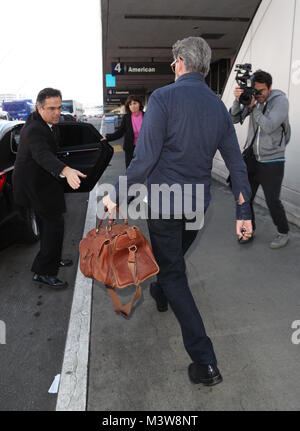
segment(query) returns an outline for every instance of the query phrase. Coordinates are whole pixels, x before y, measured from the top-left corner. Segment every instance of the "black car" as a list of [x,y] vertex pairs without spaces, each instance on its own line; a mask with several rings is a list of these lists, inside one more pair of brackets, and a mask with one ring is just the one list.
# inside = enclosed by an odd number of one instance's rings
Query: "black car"
[[[108,165],[113,155],[113,148],[109,145],[107,141],[101,141],[102,137],[92,124],[67,121],[58,124],[59,146],[59,150],[57,155],[65,164],[86,174],[87,178],[83,180],[80,189],[75,191],[64,181],[65,192],[88,192],[92,190]],[[27,242],[36,242],[39,238],[39,233],[34,212],[32,209],[25,209],[21,211],[15,206],[13,198],[13,189],[12,176],[21,132],[24,122],[20,121],[1,121],[0,122],[0,228],[13,219],[15,224],[21,229],[23,239]]]
[[59,122],[61,123],[67,121],[71,121],[75,122],[76,120],[73,115],[67,112],[62,112],[60,116]]
[[[16,155],[16,151],[20,136],[20,132],[23,126],[24,122],[20,121],[6,121],[2,120],[0,123],[0,227],[1,229],[10,221],[14,220],[14,225],[21,227],[20,231],[24,240],[29,242],[33,242],[39,240],[39,233],[34,213],[32,210],[28,209],[24,210],[21,214],[14,204],[13,197],[12,177]],[[0,239],[0,246],[1,244],[1,237]]]

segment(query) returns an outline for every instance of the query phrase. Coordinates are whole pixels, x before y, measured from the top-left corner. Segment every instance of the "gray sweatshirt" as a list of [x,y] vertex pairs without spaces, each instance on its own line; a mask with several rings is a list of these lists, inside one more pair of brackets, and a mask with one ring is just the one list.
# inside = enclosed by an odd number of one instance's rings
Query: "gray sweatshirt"
[[[247,147],[251,144],[253,137],[258,126],[258,131],[253,148],[254,153],[258,161],[268,161],[278,159],[284,159],[285,155],[285,149],[288,139],[286,133],[289,129],[289,122],[288,118],[289,108],[289,103],[285,93],[279,90],[272,90],[267,102],[267,107],[265,113],[263,114],[264,105],[256,104],[251,113],[250,112],[249,126],[247,138]],[[242,108],[238,101],[235,100],[231,109],[231,114],[234,125],[235,124],[240,122],[240,116]]]

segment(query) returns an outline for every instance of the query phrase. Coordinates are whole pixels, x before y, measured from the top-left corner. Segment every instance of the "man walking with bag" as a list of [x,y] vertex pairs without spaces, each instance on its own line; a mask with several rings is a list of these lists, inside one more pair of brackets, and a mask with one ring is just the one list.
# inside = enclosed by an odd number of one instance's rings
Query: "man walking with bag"
[[[272,76],[268,73],[260,70],[254,73],[254,87],[259,93],[257,97],[253,97],[250,105],[246,109],[245,113],[243,109],[243,117],[250,115],[249,125],[246,148],[252,146],[253,150],[254,156],[248,169],[250,183],[252,191],[251,204],[253,216],[253,228],[255,231],[255,220],[253,208],[253,204],[259,185],[261,185],[264,193],[267,205],[274,223],[278,232],[275,238],[270,244],[270,248],[274,249],[278,249],[286,246],[289,240],[289,227],[285,211],[280,199],[281,188],[284,175],[285,161],[285,149],[290,137],[290,129],[288,117],[289,105],[286,95],[281,90],[272,90]],[[242,107],[239,100],[244,90],[237,86],[234,92],[235,100],[231,109],[231,115],[234,123],[239,123],[241,119]],[[246,243],[252,240],[253,236],[248,239],[241,239],[240,243]]]
[[[175,83],[154,91],[150,98],[133,159],[126,172],[128,188],[134,184],[142,184],[147,180],[148,200],[152,186],[160,185],[180,185],[182,190],[185,185],[192,185],[194,191],[197,185],[204,185],[204,211],[208,207],[210,199],[211,170],[215,153],[219,148],[231,175],[237,213],[236,232],[239,237],[249,238],[252,233],[250,201],[250,190],[245,163],[243,161],[232,121],[223,103],[208,87],[204,79],[209,71],[211,56],[211,49],[203,39],[198,37],[190,37],[177,42],[173,47],[174,61],[171,65],[175,72]],[[203,322],[189,287],[186,273],[184,256],[196,237],[199,230],[187,230],[187,220],[184,214],[175,214],[175,209],[173,214],[165,218],[162,210],[158,218],[148,219],[148,225],[153,251],[160,269],[156,282],[151,285],[150,292],[156,303],[158,311],[166,311],[170,305],[181,327],[184,345],[193,362],[187,370],[192,382],[212,386],[222,381],[212,343],[205,331]],[[111,214],[115,206],[109,195],[102,200]]]

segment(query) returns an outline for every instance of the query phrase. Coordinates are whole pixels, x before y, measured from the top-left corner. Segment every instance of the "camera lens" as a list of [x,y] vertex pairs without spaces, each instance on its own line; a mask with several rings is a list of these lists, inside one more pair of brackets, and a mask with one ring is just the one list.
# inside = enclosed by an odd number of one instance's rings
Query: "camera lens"
[[244,105],[247,106],[251,104],[253,93],[253,89],[251,88],[246,88],[245,87],[244,92],[240,97],[239,102]]

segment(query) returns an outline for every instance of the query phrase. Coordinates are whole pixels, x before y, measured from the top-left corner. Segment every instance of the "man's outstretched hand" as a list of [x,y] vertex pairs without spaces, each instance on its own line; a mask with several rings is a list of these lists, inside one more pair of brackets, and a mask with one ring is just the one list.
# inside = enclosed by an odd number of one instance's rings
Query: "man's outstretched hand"
[[81,172],[77,170],[71,168],[67,166],[66,166],[61,173],[64,177],[65,176],[67,181],[71,188],[75,190],[79,188],[81,183],[80,177],[81,178],[86,178],[87,176]]

